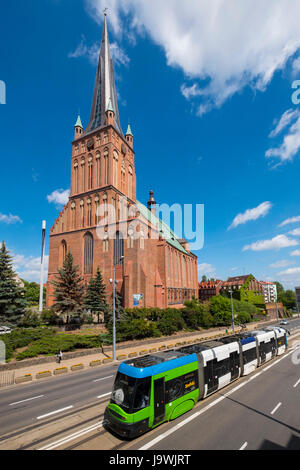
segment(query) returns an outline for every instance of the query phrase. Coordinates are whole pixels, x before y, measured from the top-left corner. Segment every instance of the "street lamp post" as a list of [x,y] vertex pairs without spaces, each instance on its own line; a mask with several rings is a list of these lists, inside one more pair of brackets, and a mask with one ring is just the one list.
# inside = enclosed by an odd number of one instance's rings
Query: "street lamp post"
[[45,240],[46,226],[46,222],[45,219],[42,223],[42,244],[41,263],[40,282],[40,288],[39,307],[39,312],[41,313],[43,309],[43,293],[44,273],[44,268],[45,248]]
[[[116,359],[116,315],[115,308],[116,304],[115,299],[115,287],[116,283],[115,276],[115,263],[113,263],[113,277],[112,281],[113,287],[113,360],[115,363]],[[121,256],[119,260],[119,262],[124,259],[124,256]]]
[[233,303],[232,294],[233,292],[231,288],[229,291],[231,299],[231,303],[232,315],[232,325],[233,333],[235,333],[234,322],[234,318]]

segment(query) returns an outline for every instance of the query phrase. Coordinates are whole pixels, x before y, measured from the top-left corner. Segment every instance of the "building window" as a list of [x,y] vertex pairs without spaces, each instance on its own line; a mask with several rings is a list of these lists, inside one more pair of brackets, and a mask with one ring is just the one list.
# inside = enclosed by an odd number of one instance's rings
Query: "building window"
[[87,223],[90,227],[92,224],[92,206],[91,202],[92,203],[91,199],[88,199],[87,203],[88,205],[87,217],[88,221],[87,219]]
[[123,264],[123,260],[121,259],[124,255],[124,241],[122,235],[122,233],[118,232],[116,233],[116,237],[114,241],[114,265],[119,265]]
[[108,151],[106,150],[104,154],[104,184],[108,184],[109,167]]
[[93,185],[93,160],[92,156],[89,156],[88,165],[88,189],[92,189]]
[[103,239],[103,252],[108,252],[109,246],[109,242],[108,235],[105,235]]
[[73,190],[74,188],[74,193],[78,193],[78,163],[79,162],[75,161],[74,166],[74,183]]
[[82,186],[81,186],[83,193],[85,190],[85,160],[83,159],[82,158],[81,163],[82,182]]
[[118,184],[118,155],[117,151],[114,151],[113,156],[113,184],[116,188]]
[[63,264],[65,260],[67,253],[67,244],[65,240],[63,240],[61,244],[61,252],[62,256],[61,260],[61,264]]
[[100,199],[98,195],[96,195],[95,200],[95,224],[98,225],[98,221],[100,216],[99,210],[100,212]]
[[93,270],[93,237],[91,233],[87,233],[84,237],[84,274],[92,274]]
[[132,185],[133,175],[133,171],[131,166],[129,166],[128,173],[128,194],[129,198],[133,199],[132,198]]
[[84,221],[85,223],[84,216],[84,202],[82,199],[80,202],[80,219],[81,227],[84,227]]
[[96,186],[101,186],[101,163],[100,154],[101,153],[97,152],[96,157]]

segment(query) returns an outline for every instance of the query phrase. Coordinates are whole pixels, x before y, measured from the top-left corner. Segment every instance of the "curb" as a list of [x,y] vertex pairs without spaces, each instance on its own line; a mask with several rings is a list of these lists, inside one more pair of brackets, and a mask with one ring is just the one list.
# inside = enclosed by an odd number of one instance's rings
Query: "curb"
[[[222,334],[218,333],[210,336],[194,338],[189,340],[184,341],[173,344],[163,345],[155,347],[148,349],[143,349],[139,351],[133,351],[126,354],[119,354],[116,361],[121,362],[128,358],[132,358],[142,356],[161,351],[172,349],[175,347],[181,347],[185,345],[189,345],[194,344],[200,342],[209,341],[225,336],[227,336],[226,333]],[[49,370],[36,373],[35,378],[37,380],[41,380],[41,379],[60,375],[68,373],[70,368],[70,371],[74,372],[85,369],[91,367],[91,368],[113,363],[113,359],[110,357],[106,357],[103,359],[93,360],[86,366],[82,363],[73,365],[68,367],[64,366],[64,367],[57,368],[52,371]],[[28,382],[32,382],[33,380],[32,374],[25,374],[15,378],[15,384],[25,383]],[[229,330],[228,335],[232,334]]]

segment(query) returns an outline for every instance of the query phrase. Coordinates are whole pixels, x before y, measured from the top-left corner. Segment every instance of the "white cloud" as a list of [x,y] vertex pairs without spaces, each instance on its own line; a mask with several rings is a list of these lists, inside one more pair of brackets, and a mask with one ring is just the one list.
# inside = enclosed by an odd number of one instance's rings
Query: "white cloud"
[[277,262],[276,262],[270,265],[270,268],[281,268],[289,266],[294,264],[296,263],[288,260],[282,260]]
[[[202,0],[190,0],[186,2],[178,0],[110,0],[108,19],[117,34],[148,34],[154,42],[163,48],[169,66],[182,68],[187,78],[182,89],[188,99],[195,97],[198,101],[198,114],[202,114],[213,107],[220,106],[229,98],[247,86],[251,86],[253,90],[264,91],[272,79],[276,71],[284,68],[289,58],[295,54],[300,46],[300,33],[298,21],[300,14],[300,2],[296,0],[225,0],[206,1]],[[86,0],[87,10],[99,23],[103,23],[103,10],[107,4],[107,0]]]
[[257,220],[258,218],[266,216],[272,207],[272,205],[270,202],[266,201],[255,208],[246,210],[246,212],[238,214],[233,221],[228,230],[235,228],[239,225],[247,222],[253,220]]
[[299,274],[300,276],[300,267],[295,267],[297,268],[290,268],[284,271],[278,273],[279,276],[292,276],[297,275]]
[[[75,50],[75,51],[69,53],[67,57],[71,58],[86,57],[92,65],[97,65],[98,63],[100,48],[100,43],[95,42],[90,46],[87,45],[85,36],[83,34],[81,37],[81,41]],[[119,46],[116,42],[110,44],[111,55],[113,59],[115,64],[120,65],[128,65],[130,61],[129,57],[126,54]]]
[[216,276],[216,268],[210,264],[206,263],[201,263],[203,264],[198,264],[198,273],[200,277],[204,275],[215,278]]
[[7,215],[0,213],[0,222],[2,222],[8,224],[8,225],[18,223],[22,223],[22,221],[19,216],[16,216],[11,214]]
[[294,236],[300,236],[300,228],[296,228],[298,229],[295,229],[289,232],[289,234],[293,235]]
[[[12,254],[13,260],[13,266],[14,270],[18,273],[19,277],[27,281],[31,282],[35,282],[39,283],[40,281],[41,257],[31,257],[33,256],[25,257],[24,255],[16,254],[17,255]],[[49,255],[45,256],[44,275],[44,283],[47,279],[48,267]]]
[[[274,147],[267,150],[265,154],[266,158],[279,158],[281,162],[292,161],[298,152],[300,148],[300,119],[299,112],[297,111],[288,117],[285,121],[287,122],[288,119],[292,120],[293,118],[297,117],[296,121],[290,126],[282,142],[278,147]],[[277,131],[275,129],[273,132]]]
[[294,216],[296,217],[292,217],[287,219],[282,222],[279,226],[280,227],[290,224],[300,222],[300,216]]
[[300,250],[294,250],[294,251],[290,253],[290,256],[300,256]]
[[271,132],[269,136],[270,137],[272,138],[276,136],[286,127],[290,124],[292,120],[300,116],[300,111],[298,110],[289,109],[282,115],[279,121],[276,126]]
[[53,203],[52,202],[58,205],[65,205],[68,203],[70,192],[70,190],[68,189],[66,190],[61,189],[53,191],[51,195],[47,195],[47,199],[49,203]]
[[285,235],[281,234],[269,240],[264,240],[258,241],[249,245],[246,245],[243,249],[243,251],[251,250],[252,251],[275,250],[278,250],[284,248],[292,246],[296,246],[299,244],[298,241],[289,238]]

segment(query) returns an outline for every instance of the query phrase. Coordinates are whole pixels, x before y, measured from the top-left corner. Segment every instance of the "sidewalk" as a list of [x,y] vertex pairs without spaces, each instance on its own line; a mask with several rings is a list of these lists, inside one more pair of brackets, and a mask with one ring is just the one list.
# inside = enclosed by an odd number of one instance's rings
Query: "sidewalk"
[[[24,383],[22,378],[27,377],[24,381],[30,382],[38,380],[39,381],[49,377],[55,377],[58,373],[73,374],[79,371],[92,368],[91,363],[95,368],[107,363],[112,362],[112,347],[110,348],[105,348],[105,354],[99,353],[84,355],[80,357],[69,359],[66,358],[67,354],[63,355],[63,359],[59,365],[56,361],[35,365],[28,365],[24,364],[24,367],[4,373],[14,374],[14,381]],[[126,347],[117,345],[116,357],[119,363],[131,357],[135,357],[140,355],[144,355],[161,350],[193,343],[226,335],[226,328],[221,328],[192,334],[182,337],[175,335],[167,338],[158,338],[150,343],[142,340],[134,345],[129,345]],[[248,324],[248,331],[264,325],[262,323]],[[232,334],[232,330],[228,329],[229,334]],[[274,322],[263,322],[269,324]],[[97,360],[97,364],[92,362]],[[72,366],[76,370],[71,370]],[[240,327],[237,331],[236,332],[240,331]]]

